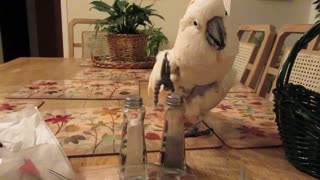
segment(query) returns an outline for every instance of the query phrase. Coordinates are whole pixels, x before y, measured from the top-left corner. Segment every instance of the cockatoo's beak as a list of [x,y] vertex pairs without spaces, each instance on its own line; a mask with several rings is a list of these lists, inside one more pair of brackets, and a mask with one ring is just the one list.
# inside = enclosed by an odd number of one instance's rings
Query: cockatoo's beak
[[206,33],[206,37],[209,44],[217,50],[221,50],[225,48],[225,44],[226,32],[224,26],[222,17],[215,16],[207,22]]

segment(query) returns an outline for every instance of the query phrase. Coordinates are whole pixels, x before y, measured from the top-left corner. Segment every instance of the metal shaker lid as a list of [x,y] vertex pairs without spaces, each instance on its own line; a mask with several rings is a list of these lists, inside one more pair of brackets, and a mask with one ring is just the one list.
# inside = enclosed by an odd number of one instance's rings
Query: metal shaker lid
[[173,93],[169,94],[168,93],[166,104],[170,106],[176,106],[174,107],[181,106],[182,106],[183,102],[183,99],[181,95]]
[[142,97],[134,95],[130,96],[127,96],[125,99],[125,105],[123,105],[127,108],[138,108],[142,106],[143,105],[143,101]]

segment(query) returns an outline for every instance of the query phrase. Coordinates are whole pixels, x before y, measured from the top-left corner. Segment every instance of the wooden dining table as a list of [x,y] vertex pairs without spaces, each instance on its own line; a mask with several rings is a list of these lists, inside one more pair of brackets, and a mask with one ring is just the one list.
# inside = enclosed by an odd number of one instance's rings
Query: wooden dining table
[[[246,179],[267,179],[274,180],[279,179],[283,180],[286,179],[290,180],[295,179],[314,179],[314,178],[296,169],[286,160],[284,151],[282,147],[268,148],[242,149],[232,149],[225,146],[214,149],[190,150],[186,151],[186,160],[194,175],[199,179],[240,179],[244,175]],[[3,99],[10,93],[17,90],[30,81],[39,80],[64,80],[71,79],[78,72],[85,68],[79,65],[83,59],[51,58],[34,58],[19,58],[0,65],[0,98]],[[97,168],[106,167],[111,167],[119,165],[119,159],[117,155],[107,155],[105,156],[100,156],[73,158],[69,158],[70,164],[76,172],[83,172]],[[40,107],[40,111],[48,110],[56,108],[78,108],[99,107],[106,104],[116,105],[121,106],[122,102],[117,100],[62,100],[44,99],[44,105]],[[147,82],[140,82],[140,94],[143,98],[146,105],[153,105],[153,98],[148,96],[147,89]],[[148,163],[157,163],[159,160],[159,153],[148,153]]]

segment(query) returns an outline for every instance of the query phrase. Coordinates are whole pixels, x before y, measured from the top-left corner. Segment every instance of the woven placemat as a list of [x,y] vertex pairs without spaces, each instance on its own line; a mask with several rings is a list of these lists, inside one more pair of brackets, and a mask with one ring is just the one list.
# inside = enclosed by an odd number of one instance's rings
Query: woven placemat
[[44,102],[40,100],[18,100],[6,99],[2,99],[4,100],[0,100],[0,116],[3,116],[10,113],[14,112],[19,111],[30,105],[33,105],[39,108]]
[[[123,118],[122,113],[122,109],[118,107],[105,107],[103,108],[69,109],[59,109],[44,111],[40,112],[43,114],[45,120],[52,131],[56,136],[68,157],[103,155],[112,154],[117,154],[119,150]],[[152,152],[158,151],[160,150],[164,119],[164,107],[160,105],[156,108],[150,107],[146,107],[145,126],[145,134],[147,149],[147,151]],[[222,146],[222,142],[214,135],[204,136],[196,138],[186,138],[186,149],[190,150],[197,149],[204,149],[217,148]]]
[[94,68],[88,68],[84,69],[77,73],[73,79],[80,79],[105,80],[131,80],[144,81],[148,81],[151,70],[147,69],[108,69],[96,68],[92,67]]
[[269,147],[278,146],[282,145],[282,144],[275,121],[275,115],[273,111],[273,107],[272,103],[266,100],[261,98],[253,99],[245,99],[240,98],[236,99],[226,99],[222,101],[219,105],[210,112],[207,121],[213,128],[215,132],[222,140],[229,147],[238,149],[245,148],[250,148]]
[[18,99],[107,99],[116,99],[120,100],[124,98],[129,95],[139,95],[139,81],[119,81],[97,80],[37,80],[39,81],[34,81],[26,85],[22,88],[13,93],[8,95],[7,98]]
[[239,82],[240,83],[236,83],[229,91],[229,93],[254,93],[255,91],[255,90]]

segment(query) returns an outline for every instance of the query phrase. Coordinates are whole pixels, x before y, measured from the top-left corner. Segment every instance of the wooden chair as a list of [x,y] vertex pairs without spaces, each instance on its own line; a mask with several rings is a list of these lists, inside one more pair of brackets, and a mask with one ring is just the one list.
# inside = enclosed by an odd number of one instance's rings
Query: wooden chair
[[[251,68],[250,64],[255,60],[257,53],[258,48],[257,48],[256,44],[252,43],[242,42],[240,42],[239,47],[239,51],[236,57],[234,62],[233,67],[237,71],[236,80],[237,81],[244,83],[247,77],[248,73],[248,68]],[[246,74],[243,73],[247,72],[246,73]]]
[[[295,64],[293,68],[289,82],[296,84],[299,84],[305,86],[306,88],[314,91],[320,93],[320,53],[319,51],[309,50],[302,50],[298,55],[295,61]],[[273,95],[272,90],[276,88],[276,84],[278,76],[278,74],[276,74],[272,86],[268,92],[268,93],[265,98],[272,102],[273,99]],[[291,48],[287,48],[284,52],[280,63],[281,67],[287,58],[291,50]]]
[[81,43],[74,43],[75,35],[74,33],[76,24],[77,25],[92,25],[96,24],[97,19],[74,19],[69,23],[68,27],[69,47],[69,56],[70,58],[74,58],[75,52],[75,48],[79,47],[82,48],[82,57],[85,58],[91,57],[90,56],[93,51],[95,52],[99,52],[96,54],[103,54],[108,49],[108,45],[106,40],[107,38],[107,33],[105,32],[99,32],[95,38],[95,32],[93,31],[83,31],[81,35],[82,36],[81,41]]
[[[293,25],[285,25],[278,31],[278,35],[270,56],[267,63],[260,82],[256,92],[258,96],[260,96],[264,98],[267,98],[268,94],[270,94],[270,90],[273,90],[269,87],[271,86],[273,82],[272,82],[279,73],[279,57],[281,53],[281,51],[285,41],[289,35],[294,34],[302,34],[311,28],[312,24],[297,24]],[[307,48],[309,50],[318,50],[319,41],[319,37],[317,37],[311,42]]]
[[318,93],[320,93],[320,52],[318,51],[306,50],[302,50],[298,55],[295,61],[291,74],[289,81],[290,83],[302,85],[308,89],[309,89]]
[[[273,101],[273,96],[274,98],[272,91],[272,90],[276,88],[276,81],[278,77],[279,71],[278,72],[278,73],[274,75],[273,80],[273,81],[269,83],[273,83],[272,84],[272,87],[271,84],[270,84],[271,88],[267,88],[270,89],[264,97],[266,99],[270,101]],[[283,64],[287,58],[292,48],[290,47],[288,47],[283,51],[282,56],[280,60],[280,62],[278,62],[278,63],[281,68],[283,65]]]
[[[245,41],[240,44],[240,54],[244,47],[244,43],[253,43],[254,37],[259,33],[263,33],[264,35],[263,41],[261,43],[260,47],[256,46],[254,51],[251,52],[253,52],[252,56],[248,56],[249,59],[244,71],[242,72],[244,72],[240,80],[240,82],[249,87],[253,89],[256,89],[263,71],[265,65],[267,61],[273,45],[276,35],[275,27],[271,25],[267,24],[244,24],[239,26],[237,35],[240,40],[241,40],[245,32],[249,33]],[[237,57],[235,61],[239,60],[237,59]]]
[[[245,24],[239,26],[238,31],[238,36],[240,43],[239,52],[235,59],[234,66],[233,66],[237,71],[237,79],[239,83],[236,83],[234,87],[230,89],[229,93],[251,93],[255,92],[258,82],[264,67],[264,65],[267,60],[271,50],[276,35],[275,28],[271,25],[267,25],[263,24],[259,25],[253,25]],[[263,41],[258,45],[252,42],[258,33],[263,33]],[[245,40],[241,41],[245,33],[249,33]]]

